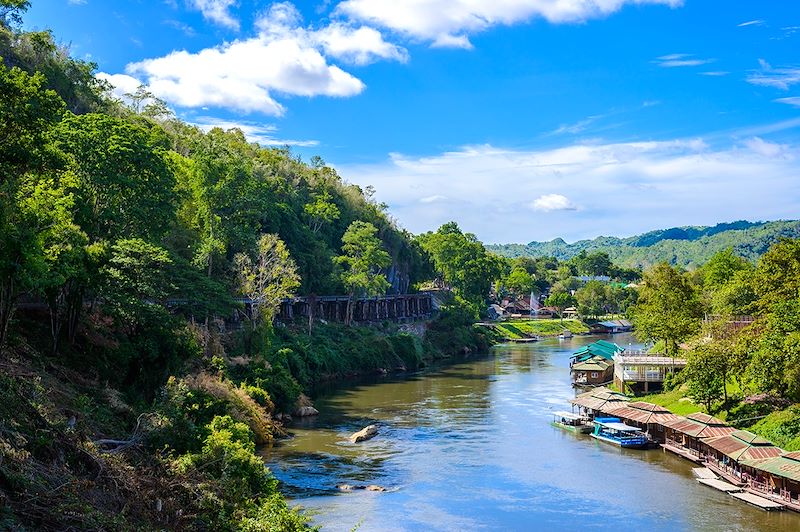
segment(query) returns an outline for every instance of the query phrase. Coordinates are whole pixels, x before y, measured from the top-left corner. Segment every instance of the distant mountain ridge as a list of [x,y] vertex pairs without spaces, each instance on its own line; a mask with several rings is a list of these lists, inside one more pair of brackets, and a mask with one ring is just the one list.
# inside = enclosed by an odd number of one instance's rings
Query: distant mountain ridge
[[752,222],[744,220],[710,226],[687,226],[652,231],[639,235],[624,238],[603,236],[590,240],[581,240],[570,244],[559,238],[546,242],[531,242],[527,244],[486,245],[490,251],[506,257],[535,256],[553,256],[561,260],[566,260],[585,250],[589,252],[606,251],[617,265],[629,267],[646,267],[662,261],[681,266],[690,267],[703,265],[715,252],[732,247],[735,253],[752,261],[761,256],[770,246],[781,238],[800,238],[800,220],[784,220],[764,222]]

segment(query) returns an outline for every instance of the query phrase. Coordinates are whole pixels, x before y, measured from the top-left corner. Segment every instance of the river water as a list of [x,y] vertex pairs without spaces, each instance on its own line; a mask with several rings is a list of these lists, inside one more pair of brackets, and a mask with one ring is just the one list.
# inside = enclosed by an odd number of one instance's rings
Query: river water
[[[789,512],[764,512],[696,482],[691,472],[693,464],[662,450],[623,450],[582,435],[575,435],[550,426],[551,410],[569,410],[568,400],[574,396],[569,374],[569,355],[582,345],[595,341],[598,337],[578,337],[568,340],[549,339],[531,344],[502,344],[487,354],[444,368],[432,369],[401,378],[390,377],[331,390],[315,399],[320,416],[289,425],[293,437],[261,452],[292,502],[306,508],[323,530],[397,531],[404,530],[573,530],[596,529],[637,530],[800,530],[800,515]],[[347,436],[371,423],[379,424],[380,434],[368,442],[350,444]],[[388,492],[339,491],[338,484],[384,486]],[[612,339],[623,346],[633,339],[619,334]]]

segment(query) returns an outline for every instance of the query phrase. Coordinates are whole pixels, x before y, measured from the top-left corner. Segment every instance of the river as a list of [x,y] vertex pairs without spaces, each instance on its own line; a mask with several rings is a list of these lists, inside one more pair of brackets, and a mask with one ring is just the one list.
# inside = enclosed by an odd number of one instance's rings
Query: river
[[[292,436],[261,453],[291,500],[312,512],[314,523],[330,531],[349,530],[358,525],[360,531],[425,530],[569,530],[600,529],[633,530],[800,530],[800,515],[789,512],[767,513],[695,482],[689,462],[660,450],[622,450],[584,435],[575,435],[550,426],[550,411],[569,409],[568,400],[574,396],[569,374],[569,356],[574,350],[598,337],[578,337],[568,340],[548,339],[532,344],[506,344],[495,346],[490,353],[449,366],[400,377],[389,377],[330,390],[315,399],[321,415],[289,425]],[[378,423],[381,432],[375,439],[351,445],[346,437],[370,423]],[[388,492],[338,491],[337,484],[376,484],[388,488]],[[624,346],[633,339],[619,334],[612,339]]]

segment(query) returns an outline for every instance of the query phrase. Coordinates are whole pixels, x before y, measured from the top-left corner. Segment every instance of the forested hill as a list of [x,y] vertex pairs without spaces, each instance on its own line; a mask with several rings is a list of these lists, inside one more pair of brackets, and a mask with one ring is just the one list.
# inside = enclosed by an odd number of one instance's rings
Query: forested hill
[[731,247],[736,254],[752,261],[758,258],[774,243],[783,237],[800,238],[800,221],[783,221],[761,222],[738,221],[729,223],[721,223],[711,227],[691,226],[658,230],[626,238],[608,237],[599,237],[592,240],[581,240],[570,244],[559,238],[546,242],[531,242],[526,245],[518,244],[491,245],[486,247],[499,255],[512,258],[528,256],[532,257],[553,256],[563,261],[583,252],[602,251],[607,252],[616,264],[627,267],[648,266],[663,261],[676,265],[689,267],[703,264],[718,251]]

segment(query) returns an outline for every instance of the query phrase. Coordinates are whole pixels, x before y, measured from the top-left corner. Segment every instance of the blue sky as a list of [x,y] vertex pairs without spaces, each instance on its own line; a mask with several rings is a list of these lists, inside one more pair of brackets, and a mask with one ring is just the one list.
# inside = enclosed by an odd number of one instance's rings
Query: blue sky
[[97,62],[99,74],[125,92],[144,82],[182,118],[203,127],[240,127],[254,142],[290,145],[303,156],[320,155],[348,181],[372,186],[401,226],[420,233],[452,219],[487,242],[524,242],[562,237],[571,240],[602,235],[629,235],[657,228],[737,220],[795,219],[800,211],[800,3],[781,0],[430,0],[323,0],[293,3],[246,0],[169,0],[165,1],[35,0],[25,19],[26,28],[51,28],[76,56]]

